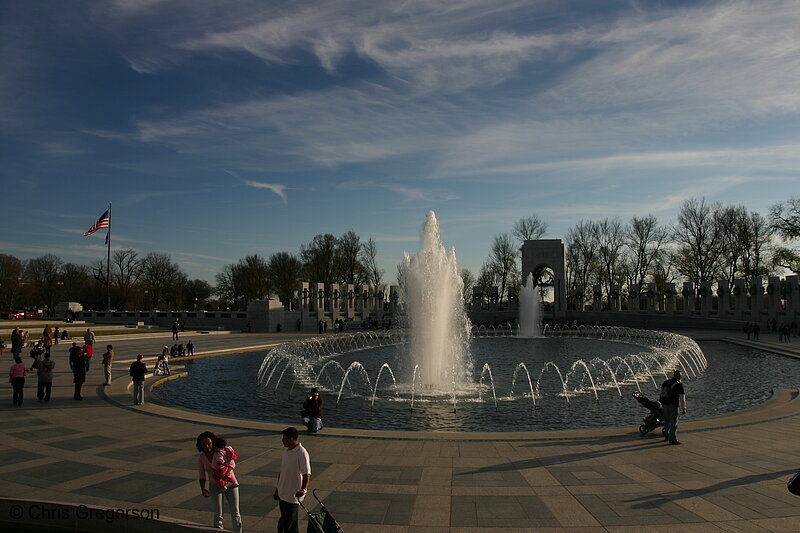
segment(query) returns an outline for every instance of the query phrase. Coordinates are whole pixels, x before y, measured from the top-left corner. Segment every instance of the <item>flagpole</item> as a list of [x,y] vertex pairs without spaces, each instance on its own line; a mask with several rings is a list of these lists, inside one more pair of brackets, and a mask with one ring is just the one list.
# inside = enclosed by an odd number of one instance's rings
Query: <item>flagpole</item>
[[107,243],[107,294],[108,310],[111,311],[110,282],[110,277],[111,237],[111,207],[113,203],[109,202],[108,219],[109,224],[108,227],[108,231],[106,239]]

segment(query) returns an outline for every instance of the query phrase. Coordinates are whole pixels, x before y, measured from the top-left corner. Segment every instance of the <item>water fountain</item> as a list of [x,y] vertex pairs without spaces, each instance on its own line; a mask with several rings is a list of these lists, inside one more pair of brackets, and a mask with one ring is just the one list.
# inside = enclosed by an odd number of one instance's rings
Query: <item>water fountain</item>
[[542,319],[541,306],[541,297],[540,288],[535,285],[533,273],[529,273],[526,284],[521,287],[519,299],[520,310],[519,321],[519,331],[518,336],[528,338],[535,338],[541,336],[541,323]]
[[469,381],[469,340],[470,326],[462,302],[463,282],[461,278],[454,248],[448,253],[441,242],[439,225],[434,212],[429,211],[421,235],[419,252],[414,255],[404,254],[402,270],[404,278],[403,297],[410,334],[410,359],[419,369],[418,375],[424,388],[430,391],[448,391]]

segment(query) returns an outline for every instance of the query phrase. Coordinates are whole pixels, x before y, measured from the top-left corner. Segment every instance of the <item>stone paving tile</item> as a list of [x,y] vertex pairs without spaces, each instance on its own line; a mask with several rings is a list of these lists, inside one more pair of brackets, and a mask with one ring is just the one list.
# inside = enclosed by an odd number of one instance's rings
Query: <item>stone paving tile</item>
[[389,465],[370,465],[360,465],[346,480],[347,483],[363,483],[385,485],[385,484],[396,485],[417,485],[421,477],[423,468],[421,467],[401,467]]
[[167,447],[154,445],[144,446],[128,446],[128,447],[110,450],[103,452],[97,453],[97,455],[114,459],[127,460],[140,462],[152,458],[157,461],[161,456],[172,453],[177,450]]
[[452,498],[450,523],[452,527],[479,527],[483,528],[506,527],[530,528],[551,527],[558,527],[559,523],[539,497],[535,496],[488,496],[460,496]]
[[6,430],[10,433],[15,435],[14,430],[21,428],[31,427],[44,425],[46,423],[41,420],[34,418],[24,418],[22,419],[14,420],[7,424]]
[[55,484],[86,476],[96,474],[105,470],[104,468],[90,464],[81,463],[70,461],[61,461],[36,467],[28,468],[6,473],[0,474],[0,479],[7,481],[12,481],[36,487],[45,488]]
[[519,472],[500,465],[484,469],[459,468],[453,468],[452,486],[456,487],[462,486],[483,487],[529,487],[528,482]]
[[93,496],[140,503],[149,500],[155,495],[175,489],[186,483],[188,479],[169,476],[145,474],[138,472],[134,472],[119,478],[91,485],[74,491],[78,495]]
[[384,494],[341,492],[337,491],[327,496],[324,500],[325,506],[337,521],[356,524],[381,524],[403,526],[407,526],[411,519],[416,496],[412,494]]
[[83,451],[89,449],[96,448],[119,442],[117,439],[106,437],[93,435],[73,439],[56,441],[48,443],[47,445],[71,451]]
[[27,440],[42,440],[76,434],[81,432],[67,428],[55,426],[49,426],[44,428],[12,433],[12,437]]

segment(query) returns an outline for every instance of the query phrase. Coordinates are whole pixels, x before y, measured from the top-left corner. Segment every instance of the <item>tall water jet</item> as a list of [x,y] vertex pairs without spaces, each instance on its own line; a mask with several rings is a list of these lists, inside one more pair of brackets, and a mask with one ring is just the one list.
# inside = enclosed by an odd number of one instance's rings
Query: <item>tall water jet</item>
[[418,365],[420,380],[424,388],[442,391],[448,391],[456,385],[469,381],[470,364],[469,349],[470,324],[464,309],[462,293],[463,287],[454,248],[448,254],[441,242],[439,225],[434,212],[429,211],[421,233],[419,252],[412,256],[405,253],[403,260],[403,298],[406,316],[410,327],[410,353],[412,364]]
[[519,321],[520,327],[518,336],[530,338],[537,337],[541,337],[541,322],[542,318],[541,307],[541,297],[540,288],[535,285],[533,274],[529,273],[527,280],[527,284],[522,286],[519,299],[520,311]]

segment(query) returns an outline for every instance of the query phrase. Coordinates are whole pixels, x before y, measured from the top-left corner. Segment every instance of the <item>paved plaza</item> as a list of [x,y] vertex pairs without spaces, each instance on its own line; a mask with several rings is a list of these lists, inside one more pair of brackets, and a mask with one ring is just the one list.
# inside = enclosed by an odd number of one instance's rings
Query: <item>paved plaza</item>
[[[779,392],[770,403],[735,415],[701,421],[686,417],[679,429],[682,446],[667,446],[658,435],[639,436],[635,419],[629,427],[602,430],[484,434],[385,432],[325,428],[320,434],[300,436],[312,459],[312,486],[347,532],[395,533],[508,531],[633,532],[800,531],[800,498],[787,492],[786,481],[800,466],[800,398],[795,390]],[[127,368],[137,352],[155,354],[164,344],[172,344],[170,334],[153,334],[146,337],[98,337],[100,347],[112,341],[117,350],[113,385],[103,388],[100,360],[96,356],[81,401],[74,401],[65,344],[54,348],[57,371],[52,402],[36,403],[35,376],[27,380],[24,406],[12,408],[8,384],[0,408],[5,437],[0,445],[0,497],[22,500],[82,504],[103,509],[157,509],[160,518],[178,524],[207,526],[211,521],[210,501],[202,499],[197,482],[195,436],[207,429],[225,437],[240,455],[236,472],[241,486],[241,508],[246,531],[274,531],[279,512],[271,496],[281,457],[280,425],[213,416],[147,402],[143,407],[132,407]],[[265,349],[292,336],[287,334],[237,334],[200,335],[187,333],[201,355],[237,348]],[[14,516],[0,516],[0,523],[13,523]],[[797,341],[781,349],[797,352]],[[173,372],[180,371],[180,362],[172,359]],[[2,513],[10,514],[9,502],[3,502]]]

